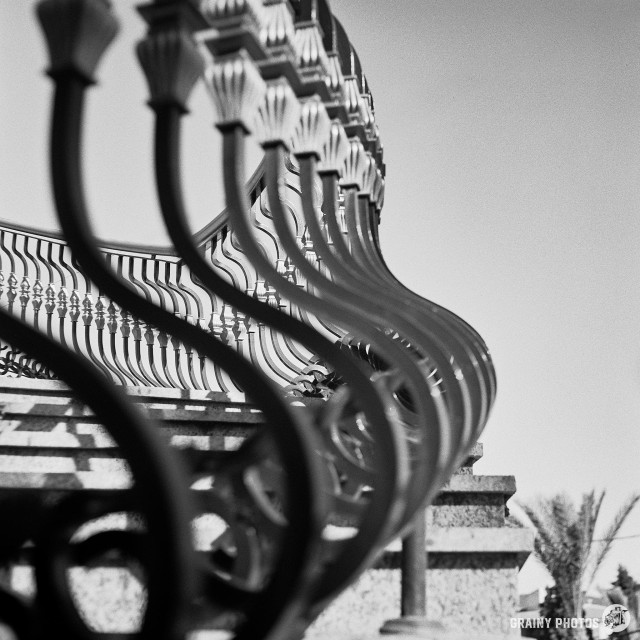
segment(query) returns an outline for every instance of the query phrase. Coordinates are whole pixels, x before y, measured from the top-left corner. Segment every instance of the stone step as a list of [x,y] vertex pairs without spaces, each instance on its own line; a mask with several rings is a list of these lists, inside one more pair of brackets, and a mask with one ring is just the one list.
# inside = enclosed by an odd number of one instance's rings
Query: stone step
[[[0,383],[0,471],[4,470],[2,464],[2,456],[65,457],[82,464],[90,457],[105,458],[108,450],[117,455],[113,442],[106,430],[94,420],[90,409],[75,400],[68,387],[59,381],[1,378]],[[142,387],[130,387],[127,392],[159,425],[171,444],[178,447],[191,447],[203,450],[221,450],[234,449],[264,421],[261,411],[247,404],[245,394]],[[471,474],[473,465],[482,455],[482,445],[478,443],[474,446],[459,473]],[[324,402],[320,399],[294,398],[291,404],[311,406]]]
[[457,475],[452,476],[448,483],[444,485],[443,490],[451,494],[493,494],[510,497],[516,492],[515,476],[493,476]]
[[78,471],[70,472],[0,472],[0,485],[3,495],[9,495],[12,491],[25,490],[33,492],[62,492],[75,491],[80,489],[110,491],[127,489],[131,487],[131,478],[126,467],[122,466],[109,473],[102,473]]
[[[446,554],[465,555],[468,559],[468,554],[513,554],[517,555],[525,554],[521,561],[526,560],[533,543],[534,532],[530,529],[517,526],[481,527],[427,527],[425,549],[429,556],[429,566],[436,568],[442,565],[442,556]],[[385,556],[380,566],[390,567],[399,566],[399,554],[401,550],[401,540],[395,540],[385,550]]]
[[504,526],[508,512],[506,505],[509,498],[514,494],[516,489],[514,476],[482,476],[459,474],[454,474],[449,481],[442,489],[427,511],[427,527],[497,527]]
[[[234,403],[226,404],[218,400],[214,401],[201,401],[197,403],[187,400],[180,402],[156,402],[152,400],[148,401],[138,396],[131,396],[137,402],[151,418],[159,420],[167,420],[175,422],[196,422],[209,421],[225,423],[246,423],[253,424],[265,422],[260,411],[249,406],[238,406]],[[22,397],[22,399],[3,402],[4,398],[0,398],[1,413],[6,420],[20,419],[26,415],[33,418],[49,418],[53,420],[68,421],[94,418],[93,414],[89,408],[74,401],[62,404]]]
[[[23,378],[15,378],[1,377],[0,382],[0,398],[5,396],[10,397],[46,398],[53,403],[62,404],[75,401],[74,393],[66,384],[60,381]],[[247,400],[245,394],[238,392],[219,392],[203,390],[185,390],[169,388],[151,387],[127,387],[123,389],[132,398],[154,398],[160,400],[165,399],[169,401],[218,401],[228,403],[235,403],[241,406],[246,406]]]

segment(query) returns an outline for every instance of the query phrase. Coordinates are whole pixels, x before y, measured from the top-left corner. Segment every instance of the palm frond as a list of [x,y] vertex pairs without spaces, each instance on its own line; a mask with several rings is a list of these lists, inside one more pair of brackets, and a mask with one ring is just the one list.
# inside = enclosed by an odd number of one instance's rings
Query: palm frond
[[605,495],[605,490],[596,498],[594,489],[590,493],[584,494],[580,507],[579,514],[580,520],[581,542],[579,551],[581,570],[581,574],[579,578],[581,584],[588,569],[595,529],[603,499]]
[[542,500],[539,500],[532,505],[520,504],[520,506],[536,530],[536,537],[534,541],[534,557],[541,562],[553,577],[562,562],[560,555],[561,545],[558,537],[558,533],[549,517],[547,506]]
[[565,494],[559,494],[550,498],[538,498],[534,503],[527,505],[521,503],[521,507],[533,525],[537,533],[534,543],[534,556],[548,571],[558,586],[559,590],[563,590],[562,584],[567,574],[567,569],[575,558],[575,541],[573,540],[572,527],[577,520],[577,514],[571,501]]
[[591,568],[588,580],[584,587],[588,588],[593,580],[598,569],[604,560],[611,548],[614,539],[617,535],[624,522],[640,499],[640,494],[634,494],[629,499],[617,513],[612,522],[603,535],[599,545],[591,563]]

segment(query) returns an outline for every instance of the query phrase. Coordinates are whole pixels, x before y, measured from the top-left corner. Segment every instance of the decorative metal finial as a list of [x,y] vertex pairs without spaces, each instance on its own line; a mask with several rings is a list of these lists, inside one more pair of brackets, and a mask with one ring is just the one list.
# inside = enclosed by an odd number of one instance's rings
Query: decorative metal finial
[[53,78],[68,73],[78,75],[88,84],[95,84],[94,73],[103,54],[118,32],[119,26],[118,20],[111,11],[109,4],[103,0],[42,0],[36,7],[37,15],[45,35],[49,51],[50,65],[47,72]]
[[188,98],[193,88],[203,73],[204,61],[189,33],[179,28],[171,28],[150,33],[146,38],[138,43],[136,51],[148,83],[150,95],[149,104],[153,107],[169,104],[175,104],[185,112]]
[[265,95],[259,107],[256,122],[256,136],[262,146],[271,146],[282,144],[288,147],[293,133],[300,116],[301,109],[300,104],[288,81],[283,78],[267,83]]
[[339,54],[332,52],[328,54],[328,73],[325,81],[329,90],[335,99],[340,101],[344,101],[345,85],[345,81],[340,62]]
[[287,0],[276,0],[265,3],[263,10],[263,25],[260,34],[260,40],[272,55],[276,55],[283,54],[289,56],[295,55],[294,43],[296,34],[292,8]]
[[340,181],[340,186],[344,188],[349,187],[356,187],[359,191],[363,186],[364,175],[368,167],[368,157],[361,141],[356,138],[350,139],[349,149],[343,167],[343,172]]
[[266,90],[266,85],[255,64],[243,50],[237,53],[222,57],[205,70],[205,78],[208,89],[217,109],[218,115],[216,126],[222,130],[240,125],[249,133],[253,130],[253,126],[258,109],[264,98]]
[[361,99],[359,104],[360,114],[360,119],[367,130],[372,131],[375,124],[375,115],[374,115],[371,97],[369,94],[361,94]]
[[381,169],[376,169],[376,178],[374,183],[374,187],[372,193],[372,201],[375,205],[377,211],[381,211],[384,201],[385,181],[380,170]]
[[364,170],[362,176],[362,184],[359,195],[368,196],[371,201],[375,183],[377,167],[375,160],[368,151],[366,154],[366,159],[364,165]]
[[332,173],[337,174],[341,173],[350,148],[350,141],[342,124],[334,120],[331,124],[327,140],[322,150],[321,161],[319,164],[319,171],[322,173]]
[[344,80],[344,85],[345,105],[350,121],[354,123],[362,123],[362,98],[357,78],[354,76],[347,76]]
[[296,24],[295,47],[298,58],[297,60],[301,73],[306,80],[317,80],[324,81],[329,71],[329,62],[326,51],[323,44],[319,26],[316,21],[310,21]]
[[322,154],[323,148],[327,143],[331,129],[331,123],[325,105],[317,95],[303,101],[300,117],[292,141],[292,150],[296,156],[313,155],[320,159]]
[[260,29],[264,9],[260,0],[203,0],[200,4],[200,10],[208,22],[213,26],[219,29],[228,28],[232,28],[242,23],[253,25],[256,29]]

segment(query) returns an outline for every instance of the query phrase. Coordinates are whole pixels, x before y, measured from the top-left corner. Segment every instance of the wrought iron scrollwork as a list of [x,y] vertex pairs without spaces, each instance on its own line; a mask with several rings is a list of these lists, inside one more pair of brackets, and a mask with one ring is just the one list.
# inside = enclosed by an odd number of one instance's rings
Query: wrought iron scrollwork
[[[140,632],[142,637],[178,638],[184,634],[196,582],[195,560],[190,540],[191,501],[185,474],[174,455],[160,440],[151,423],[140,415],[116,387],[106,386],[93,365],[27,326],[11,314],[0,310],[3,337],[26,351],[38,353],[41,360],[72,386],[77,396],[92,408],[117,444],[130,470],[131,482],[116,498],[82,492],[57,499],[28,495],[24,499],[4,497],[0,505],[4,523],[11,521],[11,535],[3,531],[1,555],[3,562],[26,541],[33,540],[37,596],[31,603],[8,590],[0,588],[0,620],[11,628],[20,640],[54,635],[73,638],[90,637],[89,632],[76,607],[66,573],[76,560],[77,546],[71,538],[81,525],[111,512],[133,511],[143,520],[145,532],[144,553],[135,553],[145,572],[148,598]],[[137,534],[121,532],[120,539],[105,534],[102,538],[103,548],[127,549]],[[101,550],[99,545],[86,556],[99,555]]]
[[[371,564],[386,544],[406,531],[473,445],[486,422],[495,393],[495,377],[486,346],[474,330],[456,316],[406,290],[392,277],[380,253],[377,230],[384,193],[384,166],[371,95],[354,49],[324,0],[281,1],[161,0],[138,8],[149,28],[136,50],[148,83],[155,124],[154,162],[159,206],[174,248],[164,251],[102,247],[91,231],[82,180],[81,147],[84,101],[102,55],[117,33],[117,20],[104,0],[40,0],[37,10],[48,44],[54,90],[50,159],[55,204],[64,240],[9,227],[0,229],[0,293],[6,302],[0,337],[11,346],[9,367],[49,376],[49,368],[69,383],[105,426],[131,469],[131,484],[101,493],[77,489],[50,508],[36,501],[38,519],[11,542],[0,537],[0,551],[7,559],[30,535],[34,539],[37,594],[30,603],[0,589],[0,618],[22,638],[43,638],[41,618],[75,639],[96,636],[75,605],[63,573],[67,567],[86,564],[110,549],[142,566],[149,597],[139,634],[143,637],[178,638],[199,627],[230,626],[236,639],[298,638],[325,606]],[[168,450],[155,436],[153,424],[135,411],[115,385],[232,391],[241,388],[266,421],[233,451]],[[203,80],[210,92],[221,134],[226,217],[205,239],[189,230],[180,177],[181,124],[193,86]],[[79,537],[85,523],[120,511],[143,523]],[[223,524],[207,552],[194,550],[188,528],[213,517]],[[255,131],[265,155],[256,177],[245,183],[245,141]],[[22,524],[32,493],[0,504],[0,511]],[[311,404],[295,400],[306,394],[324,398]]]

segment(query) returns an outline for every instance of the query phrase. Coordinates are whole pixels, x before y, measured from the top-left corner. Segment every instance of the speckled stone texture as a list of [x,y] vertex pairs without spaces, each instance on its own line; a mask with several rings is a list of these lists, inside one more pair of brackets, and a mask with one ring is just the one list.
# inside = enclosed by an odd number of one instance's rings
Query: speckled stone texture
[[499,527],[505,524],[505,503],[504,496],[493,494],[448,494],[444,493],[437,497],[433,504],[427,511],[427,527],[468,526]]
[[[446,634],[441,634],[443,639],[458,636],[469,638],[499,638],[514,637],[508,622],[517,609],[517,580],[518,566],[513,556],[493,554],[464,555],[431,560],[427,581],[427,616],[429,620],[439,621],[445,626]],[[369,571],[354,585],[345,591],[316,621],[307,632],[304,640],[326,640],[330,639],[367,640],[374,638],[385,638],[399,640],[399,636],[391,635],[380,636],[379,630],[386,620],[398,618],[400,610],[400,577],[398,569],[374,569]]]
[[328,638],[342,639],[347,638],[365,638],[378,636],[379,629],[386,620],[398,616],[400,609],[400,571],[387,569],[373,569],[366,572],[353,586],[349,588],[331,605],[327,608],[309,629],[305,636],[305,640],[324,640]]
[[[91,568],[93,569],[77,568],[71,569],[69,578],[73,597],[78,606],[78,610],[87,623],[94,631],[123,633],[135,631],[139,626],[143,614],[145,601],[145,591],[135,576],[125,569],[112,567]],[[10,578],[5,584],[20,593],[29,597],[34,595],[34,580],[32,567],[22,566],[15,568]]]
[[506,502],[515,491],[515,481],[512,476],[477,476],[467,473],[456,473],[443,488],[432,504],[427,510],[427,527],[504,527],[507,510]]
[[427,580],[427,598],[428,618],[441,621],[449,631],[456,632],[465,631],[474,634],[492,634],[501,635],[510,633],[509,619],[514,616],[518,605],[518,591],[517,578],[519,564],[513,554],[441,554],[431,562]]

